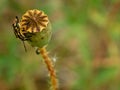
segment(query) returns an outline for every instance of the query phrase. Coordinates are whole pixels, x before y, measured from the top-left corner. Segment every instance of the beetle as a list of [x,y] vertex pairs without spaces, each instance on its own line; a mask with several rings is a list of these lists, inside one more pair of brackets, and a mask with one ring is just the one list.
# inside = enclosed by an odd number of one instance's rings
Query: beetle
[[23,41],[23,46],[24,44],[25,51],[27,51],[24,41],[28,40],[28,38],[27,38],[21,34],[20,29],[19,20],[18,16],[16,16],[13,24],[12,24],[15,36],[17,37],[15,38],[18,38]]

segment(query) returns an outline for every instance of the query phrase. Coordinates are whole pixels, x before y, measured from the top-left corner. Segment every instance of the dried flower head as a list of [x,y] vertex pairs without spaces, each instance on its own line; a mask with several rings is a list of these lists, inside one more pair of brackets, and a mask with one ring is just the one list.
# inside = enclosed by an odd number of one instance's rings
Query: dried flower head
[[47,15],[42,11],[35,9],[31,10],[29,10],[24,14],[23,15],[20,21],[19,21],[18,17],[16,17],[15,22],[13,24],[14,31],[17,38],[21,39],[23,41],[27,41],[33,46],[41,48],[46,45],[47,45],[50,39],[51,35],[51,27],[50,22]]

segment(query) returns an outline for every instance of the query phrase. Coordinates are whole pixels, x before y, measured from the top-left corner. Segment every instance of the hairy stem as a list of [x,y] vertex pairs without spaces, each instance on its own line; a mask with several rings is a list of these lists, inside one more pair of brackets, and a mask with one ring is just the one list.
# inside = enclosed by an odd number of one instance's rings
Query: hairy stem
[[52,89],[53,90],[58,90],[58,81],[56,75],[56,71],[55,71],[53,63],[51,59],[48,55],[47,51],[45,47],[44,47],[40,49],[39,49],[42,56],[46,65],[49,72],[51,81]]

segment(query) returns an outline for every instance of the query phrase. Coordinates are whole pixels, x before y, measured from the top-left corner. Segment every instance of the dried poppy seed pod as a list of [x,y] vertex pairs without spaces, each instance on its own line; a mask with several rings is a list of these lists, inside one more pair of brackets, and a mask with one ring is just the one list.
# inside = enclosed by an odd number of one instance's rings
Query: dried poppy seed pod
[[22,17],[20,23],[20,30],[23,36],[24,36],[28,39],[27,40],[32,46],[41,48],[46,45],[47,45],[51,37],[51,27],[50,22],[47,15],[42,11],[35,9],[33,10],[28,10]]

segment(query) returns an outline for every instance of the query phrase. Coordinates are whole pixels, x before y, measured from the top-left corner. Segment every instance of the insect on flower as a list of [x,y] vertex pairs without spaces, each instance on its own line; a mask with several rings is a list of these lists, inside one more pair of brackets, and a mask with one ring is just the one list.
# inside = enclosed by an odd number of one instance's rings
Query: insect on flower
[[[13,24],[14,33],[17,39],[18,38],[24,43],[25,40],[26,41],[32,45],[33,47],[37,47],[41,48],[46,45],[47,45],[50,39],[51,35],[51,27],[50,22],[47,15],[42,11],[35,9],[31,10],[28,10],[24,15],[23,13],[22,17],[20,21],[17,16],[16,16],[15,20]],[[25,44],[24,44],[25,50],[26,50]]]
[[[18,38],[24,43],[25,40],[26,41],[32,45],[33,47],[37,47],[36,53],[39,54],[40,52],[45,62],[45,64],[46,64],[50,75],[51,81],[51,85],[53,89],[54,90],[58,90],[58,81],[56,77],[56,71],[55,71],[53,63],[50,57],[49,57],[46,49],[46,45],[47,45],[51,37],[51,27],[50,22],[47,15],[42,11],[35,9],[32,10],[28,10],[25,14],[23,14],[21,19],[19,20],[17,16],[14,21],[13,26],[14,33],[17,39]],[[26,50],[25,44],[24,44],[25,50]]]

